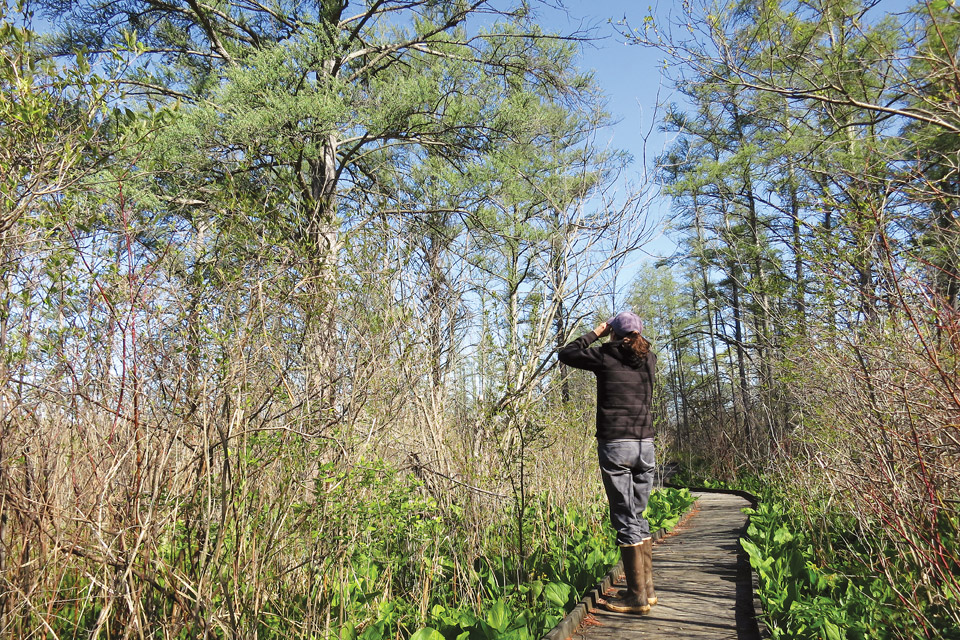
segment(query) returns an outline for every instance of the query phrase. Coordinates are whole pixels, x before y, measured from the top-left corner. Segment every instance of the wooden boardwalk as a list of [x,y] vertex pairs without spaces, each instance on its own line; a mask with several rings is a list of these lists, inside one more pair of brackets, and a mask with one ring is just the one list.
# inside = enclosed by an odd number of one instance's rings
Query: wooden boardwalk
[[[654,578],[659,603],[645,616],[612,613],[595,607],[572,636],[573,640],[630,640],[665,639],[758,640],[760,636],[754,614],[754,602],[749,563],[739,549],[738,540],[744,533],[747,517],[741,510],[749,505],[748,500],[735,495],[693,492],[698,498],[693,515],[673,533],[653,547]],[[625,586],[621,580],[616,587]]]

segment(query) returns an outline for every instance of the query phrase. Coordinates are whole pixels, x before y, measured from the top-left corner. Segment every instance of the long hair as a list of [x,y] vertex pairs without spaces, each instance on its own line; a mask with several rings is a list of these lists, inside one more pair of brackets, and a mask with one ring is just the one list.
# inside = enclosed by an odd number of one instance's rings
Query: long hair
[[637,358],[642,360],[645,359],[650,349],[650,344],[639,332],[632,332],[623,338],[623,345],[629,349]]

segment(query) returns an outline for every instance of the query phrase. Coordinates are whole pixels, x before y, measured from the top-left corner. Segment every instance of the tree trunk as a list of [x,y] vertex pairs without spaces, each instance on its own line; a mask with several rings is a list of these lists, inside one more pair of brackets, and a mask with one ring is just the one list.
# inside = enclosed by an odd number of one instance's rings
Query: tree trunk
[[806,303],[805,274],[804,270],[799,198],[792,168],[791,167],[788,191],[788,196],[791,219],[792,243],[792,250],[794,258],[794,278],[795,282],[794,297],[794,308],[797,315],[799,331],[802,337],[806,337]]
[[753,447],[753,420],[751,402],[749,396],[749,388],[746,370],[746,356],[744,346],[744,334],[742,326],[742,309],[740,295],[740,288],[738,280],[740,274],[738,266],[734,261],[728,261],[728,269],[731,294],[732,313],[734,322],[734,336],[737,358],[736,364],[739,383],[739,392],[741,399],[741,404],[744,413],[743,418],[744,437],[748,447]]
[[303,195],[304,221],[306,227],[302,236],[306,243],[306,259],[310,269],[310,281],[305,289],[307,293],[304,303],[306,317],[312,319],[305,328],[307,382],[307,401],[313,403],[314,415],[323,415],[337,405],[336,383],[338,378],[336,367],[336,336],[337,328],[336,303],[338,287],[337,272],[337,261],[340,248],[340,236],[336,210],[337,162],[337,134],[330,134],[322,142],[320,158],[309,160],[309,187]]

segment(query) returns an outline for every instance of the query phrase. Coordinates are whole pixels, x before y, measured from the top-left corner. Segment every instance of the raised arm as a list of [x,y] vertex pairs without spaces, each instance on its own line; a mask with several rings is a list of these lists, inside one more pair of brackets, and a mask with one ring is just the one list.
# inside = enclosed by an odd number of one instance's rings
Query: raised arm
[[593,330],[585,334],[563,347],[558,353],[558,357],[561,363],[580,369],[595,371],[601,367],[603,356],[599,349],[589,348],[589,345],[601,337],[608,334],[610,330],[608,323],[603,322]]

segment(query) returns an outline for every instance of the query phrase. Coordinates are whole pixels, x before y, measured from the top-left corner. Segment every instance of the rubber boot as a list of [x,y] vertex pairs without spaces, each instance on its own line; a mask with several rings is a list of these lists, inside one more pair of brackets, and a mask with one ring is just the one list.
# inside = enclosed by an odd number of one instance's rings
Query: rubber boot
[[652,568],[652,538],[647,538],[642,541],[640,546],[643,559],[644,586],[647,602],[650,606],[658,604],[658,598],[655,592]]
[[647,604],[644,579],[643,555],[640,543],[633,545],[620,547],[621,558],[623,563],[627,588],[625,596],[618,595],[610,598],[606,601],[606,608],[613,612],[637,614],[648,614],[651,607]]

